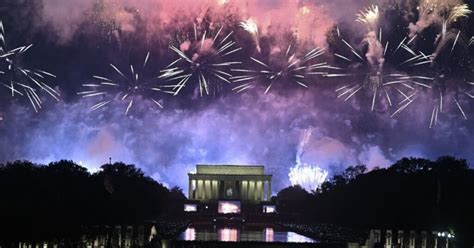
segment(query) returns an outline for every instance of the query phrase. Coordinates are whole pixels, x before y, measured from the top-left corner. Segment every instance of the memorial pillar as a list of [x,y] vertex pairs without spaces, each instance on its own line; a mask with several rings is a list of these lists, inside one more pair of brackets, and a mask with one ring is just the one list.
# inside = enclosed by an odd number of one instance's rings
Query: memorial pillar
[[218,199],[218,181],[214,180],[212,182],[212,196],[213,196],[212,198],[214,199]]
[[247,196],[247,183],[244,182],[246,181],[242,181],[240,182],[242,185],[241,193],[242,195],[241,197],[242,201],[245,201]]
[[198,180],[197,183],[197,199],[200,200],[198,199],[203,199],[203,180]]
[[205,180],[205,199],[208,200],[212,198],[211,191],[211,181],[209,180]]
[[199,199],[199,180],[195,180],[195,186],[194,199],[197,200]]
[[255,197],[255,182],[253,181],[249,181],[249,199],[250,201],[254,201]]
[[202,191],[202,198],[203,200],[207,199],[206,194],[207,189],[206,188],[206,181],[208,180],[203,180],[202,186],[203,184]]
[[188,199],[191,199],[189,200],[193,199],[192,194],[192,181],[193,180],[189,179],[189,183],[188,194]]
[[256,201],[261,201],[263,197],[263,186],[262,181],[257,181],[256,184]]
[[267,182],[268,188],[267,197],[267,201],[271,201],[272,191],[271,186],[271,182],[269,179]]

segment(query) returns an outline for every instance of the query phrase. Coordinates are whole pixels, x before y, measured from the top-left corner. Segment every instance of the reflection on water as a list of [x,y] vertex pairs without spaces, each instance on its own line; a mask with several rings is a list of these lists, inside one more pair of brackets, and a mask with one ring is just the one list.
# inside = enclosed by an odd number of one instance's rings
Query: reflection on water
[[219,239],[220,241],[229,242],[237,242],[238,240],[238,230],[236,229],[226,228],[225,228],[217,230],[219,231]]
[[277,231],[272,228],[264,228],[257,230],[249,230],[234,228],[222,227],[224,228],[203,228],[189,227],[180,235],[179,239],[187,241],[214,241],[231,242],[246,241],[269,242],[299,243],[315,243],[316,241],[310,238],[293,232],[281,231]]
[[[54,240],[30,242],[19,242],[14,244],[14,247],[25,248],[46,248],[69,247],[99,248],[114,247],[126,248],[129,247],[144,247],[147,245],[154,244],[160,236],[158,231],[163,229],[153,226],[98,226],[94,227],[84,228],[82,233],[75,238],[63,238]],[[229,227],[215,228],[189,227],[177,237],[179,240],[192,241],[211,241],[234,242],[243,242],[247,241],[266,242],[301,243],[315,243],[316,241],[312,239],[296,233],[277,230],[273,228],[262,228],[254,229]],[[0,248],[4,245],[0,243]],[[163,245],[162,243],[162,247],[169,247]]]
[[274,238],[274,233],[273,228],[265,228],[265,241],[268,242],[273,242]]
[[184,233],[184,240],[195,240],[196,238],[196,230],[193,228],[187,228]]

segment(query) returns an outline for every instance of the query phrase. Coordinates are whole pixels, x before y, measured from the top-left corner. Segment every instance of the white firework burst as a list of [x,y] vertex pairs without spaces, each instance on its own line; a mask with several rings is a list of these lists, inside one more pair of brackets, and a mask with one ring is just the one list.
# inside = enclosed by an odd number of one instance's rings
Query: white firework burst
[[116,100],[126,103],[125,115],[128,115],[130,111],[138,99],[148,99],[159,108],[163,108],[162,102],[163,101],[155,97],[156,93],[171,93],[158,84],[156,77],[148,77],[142,73],[145,69],[150,59],[150,53],[147,53],[142,64],[138,66],[130,65],[127,70],[120,70],[115,64],[109,64],[113,72],[113,77],[108,77],[93,75],[93,82],[89,83],[83,84],[85,90],[77,94],[80,95],[84,98],[99,98],[100,100],[90,108],[96,110],[104,107]]
[[55,75],[46,71],[29,67],[24,63],[29,50],[33,47],[33,44],[17,47],[13,49],[9,49],[7,45],[5,30],[2,22],[0,20],[0,84],[10,92],[12,97],[17,96],[26,97],[35,111],[38,112],[42,107],[43,101],[40,97],[40,92],[45,92],[59,102],[59,92],[49,85],[49,80],[56,78]]
[[302,56],[298,56],[291,45],[289,45],[286,50],[276,54],[271,55],[270,62],[265,62],[252,56],[251,61],[256,65],[251,67],[253,68],[257,67],[257,69],[234,69],[233,71],[243,74],[232,78],[235,83],[239,83],[241,84],[233,89],[239,93],[253,87],[258,83],[265,83],[265,94],[269,92],[276,83],[293,83],[303,87],[307,88],[309,84],[309,79],[313,76],[318,75],[322,76],[327,74],[326,69],[330,68],[327,62],[319,60],[325,52],[325,50],[321,48],[314,48]]
[[226,34],[223,33],[223,26],[212,36],[209,31],[205,31],[199,38],[196,26],[194,24],[194,36],[189,37],[178,45],[170,45],[170,50],[179,57],[167,66],[160,76],[163,80],[176,83],[166,86],[172,90],[174,95],[178,95],[184,88],[190,84],[197,83],[196,89],[199,89],[199,93],[201,97],[215,94],[223,89],[223,84],[232,84],[232,69],[243,62],[231,57],[235,53],[242,49],[236,46],[236,42],[232,39],[233,31]]

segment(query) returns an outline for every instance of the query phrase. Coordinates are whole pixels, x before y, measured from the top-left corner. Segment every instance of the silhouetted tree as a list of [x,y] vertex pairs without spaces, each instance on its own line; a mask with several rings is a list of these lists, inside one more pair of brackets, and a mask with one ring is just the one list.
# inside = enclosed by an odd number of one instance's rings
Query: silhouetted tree
[[24,239],[33,238],[37,235],[70,235],[76,232],[81,225],[100,224],[129,224],[138,223],[164,215],[171,209],[176,209],[179,199],[181,205],[184,196],[179,188],[175,188],[171,191],[149,177],[145,176],[141,170],[133,165],[118,163],[103,165],[101,171],[91,174],[84,168],[71,161],[63,160],[51,163],[47,166],[35,164],[27,161],[17,161],[0,166],[0,199],[2,199],[0,206],[0,230],[4,236],[12,239],[19,238]]
[[[404,158],[385,169],[377,169],[367,172],[365,166],[348,167],[342,174],[333,176],[330,180],[322,184],[319,190],[310,195],[305,204],[311,204],[311,212],[304,207],[292,206],[292,211],[303,213],[314,222],[320,222],[335,223],[348,226],[387,228],[409,228],[416,229],[423,228],[431,230],[452,228],[461,235],[459,239],[463,241],[463,246],[473,242],[468,234],[474,230],[474,200],[470,196],[474,195],[474,170],[470,169],[466,160],[445,156],[434,161],[418,158]],[[277,198],[289,196],[277,194]]]

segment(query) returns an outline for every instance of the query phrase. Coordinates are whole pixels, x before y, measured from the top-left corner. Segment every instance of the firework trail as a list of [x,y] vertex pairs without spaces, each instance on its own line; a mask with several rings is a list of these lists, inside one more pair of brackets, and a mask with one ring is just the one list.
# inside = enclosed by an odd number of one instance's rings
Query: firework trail
[[434,53],[435,57],[445,45],[449,37],[453,37],[454,41],[452,47],[453,51],[459,38],[460,31],[455,31],[452,26],[461,19],[466,18],[472,13],[467,4],[463,4],[461,0],[422,0],[417,8],[418,12],[418,20],[414,23],[409,23],[410,34],[409,36],[414,38],[422,33],[426,28],[431,27],[439,28],[439,33],[434,43],[438,45]]
[[317,166],[313,166],[305,163],[302,163],[301,158],[305,151],[307,145],[312,134],[312,130],[307,128],[304,132],[299,145],[296,157],[296,162],[295,166],[291,167],[288,175],[290,182],[292,186],[298,185],[310,192],[316,190],[326,180],[328,175],[328,171],[321,168]]
[[285,51],[272,56],[271,62],[266,63],[259,59],[252,57],[250,58],[254,65],[261,68],[257,70],[247,69],[234,69],[234,71],[244,73],[244,75],[234,77],[234,82],[242,84],[234,88],[238,93],[253,87],[256,82],[263,81],[266,85],[265,94],[269,92],[273,85],[278,82],[291,82],[306,88],[308,87],[307,79],[313,75],[324,75],[327,73],[323,70],[329,67],[326,62],[315,62],[315,60],[324,54],[324,49],[318,48],[313,49],[299,58],[292,50],[292,46],[290,44]]
[[19,47],[9,50],[7,45],[5,29],[2,22],[0,20],[0,84],[10,91],[12,97],[18,95],[20,96],[27,97],[36,113],[42,108],[43,102],[39,95],[39,91],[43,91],[52,96],[55,100],[59,101],[59,93],[48,84],[47,80],[54,78],[56,78],[56,76],[48,72],[38,69],[28,67],[23,63],[28,51],[32,48],[33,44]]
[[456,31],[456,30],[452,28],[452,24],[456,22],[459,19],[463,18],[467,18],[472,12],[468,7],[468,5],[464,4],[459,4],[447,9],[448,13],[443,20],[442,25],[441,32],[438,36],[435,42],[437,45],[436,50],[434,53],[434,57],[436,57],[446,45],[449,40],[453,40],[453,43],[451,47],[450,53],[452,53],[456,47],[460,38],[461,30]]
[[215,35],[210,35],[211,31],[206,30],[199,37],[196,23],[194,26],[194,35],[188,36],[183,42],[179,42],[179,46],[174,45],[170,45],[170,50],[178,56],[176,60],[169,64],[166,69],[162,70],[161,78],[169,82],[175,82],[175,84],[166,86],[174,92],[173,95],[178,95],[189,83],[198,82],[196,87],[199,91],[200,96],[215,94],[222,90],[222,83],[232,84],[232,69],[243,63],[237,59],[231,57],[242,48],[236,46],[236,42],[232,39],[233,31],[223,34],[223,27],[219,28]]
[[[440,115],[448,109],[447,105],[452,105],[466,121],[468,117],[462,104],[473,97],[471,91],[473,85],[469,78],[471,69],[469,68],[462,68],[464,63],[459,61],[452,61],[460,56],[460,60],[470,61],[471,59],[467,50],[472,44],[472,39],[464,43],[462,31],[453,28],[454,24],[460,20],[468,17],[472,12],[467,4],[453,0],[449,1],[423,0],[419,7],[419,11],[420,17],[416,25],[411,24],[410,28],[413,39],[427,27],[437,27],[440,31],[433,43],[434,47],[434,51],[430,56],[431,64],[430,71],[433,79],[431,84],[423,85],[424,88],[431,92],[433,104],[431,114],[429,127],[432,128],[438,125]],[[453,71],[453,64],[456,64],[461,69],[461,73],[464,78],[454,75],[449,71]],[[464,74],[469,74],[466,78]],[[455,55],[458,50],[460,52]]]
[[241,84],[233,89],[238,92],[241,92],[253,87],[257,83],[263,82],[266,86],[265,90],[265,94],[269,92],[275,83],[286,83],[291,82],[303,87],[307,88],[309,83],[308,80],[311,76],[318,75],[326,75],[326,69],[330,67],[326,62],[318,62],[318,60],[325,52],[325,50],[320,48],[314,48],[302,56],[298,56],[290,44],[284,51],[280,51],[270,56],[270,61],[266,63],[260,59],[253,57],[250,58],[252,63],[252,68],[258,67],[258,69],[233,69],[234,72],[242,73],[243,74],[232,78],[235,83],[239,83]]
[[[393,117],[408,107],[414,101],[415,91],[415,86],[424,86],[433,79],[420,75],[410,75],[403,71],[412,68],[428,64],[431,62],[430,57],[420,52],[415,52],[410,46],[414,39],[406,37],[399,42],[393,42],[389,40],[383,43],[382,30],[379,26],[380,14],[380,9],[376,6],[372,6],[357,14],[356,21],[362,24],[367,28],[367,32],[363,41],[366,47],[365,57],[355,46],[350,44],[340,31],[337,25],[330,38],[336,45],[334,53],[336,60],[343,66],[333,67],[338,73],[329,73],[325,76],[332,78],[343,78],[347,77],[357,82],[348,83],[336,89],[337,97],[347,101],[355,96],[359,93],[364,93],[369,95],[371,99],[371,111],[374,111],[378,100],[384,102],[390,107],[397,107],[391,116]],[[405,59],[400,61],[400,57]]]
[[[474,98],[474,82],[471,81],[473,77],[471,65],[472,63],[472,59],[468,51],[469,47],[469,44],[465,42],[460,42],[463,46],[456,49],[456,53],[453,54],[454,49],[446,49],[442,57],[441,54],[432,60],[431,66],[429,71],[433,76],[433,83],[423,86],[430,93],[433,106],[430,114],[431,114],[429,127],[432,128],[438,125],[440,115],[454,109],[463,119],[467,120],[468,116],[464,105]],[[456,40],[460,39],[457,35]],[[426,102],[431,101],[428,98]],[[454,40],[452,44],[456,44]],[[446,61],[443,57],[447,57]]]
[[326,180],[329,174],[327,170],[322,169],[319,167],[306,164],[299,164],[290,168],[289,177],[290,182],[292,186],[298,185],[310,192],[317,190]]
[[93,76],[93,82],[84,84],[83,87],[87,89],[77,94],[80,95],[84,98],[100,98],[99,102],[91,107],[92,110],[96,110],[104,107],[116,100],[126,103],[125,115],[128,115],[130,111],[138,99],[145,98],[149,99],[159,108],[163,108],[161,101],[154,96],[157,92],[168,93],[172,93],[157,84],[157,78],[143,78],[143,72],[147,66],[150,59],[150,53],[147,53],[142,64],[137,67],[133,65],[129,66],[128,70],[124,71],[120,70],[116,65],[110,64],[110,66],[114,73],[113,77]]
[[258,26],[254,19],[250,18],[246,20],[241,22],[240,22],[239,26],[241,27],[252,36],[253,39],[257,50],[259,52],[261,52],[260,43],[259,39],[260,39],[259,35],[259,31]]

